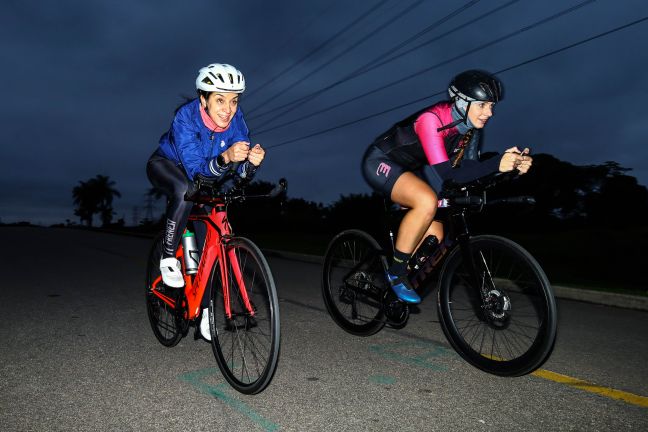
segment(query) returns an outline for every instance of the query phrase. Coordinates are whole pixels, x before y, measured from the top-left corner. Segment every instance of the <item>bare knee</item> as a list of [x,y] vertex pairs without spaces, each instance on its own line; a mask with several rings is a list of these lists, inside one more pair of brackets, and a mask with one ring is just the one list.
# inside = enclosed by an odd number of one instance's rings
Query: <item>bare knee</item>
[[425,215],[426,219],[429,219],[430,223],[434,218],[438,205],[438,201],[436,193],[435,194],[433,190],[428,193],[420,195],[417,201],[417,205],[415,207],[417,211]]

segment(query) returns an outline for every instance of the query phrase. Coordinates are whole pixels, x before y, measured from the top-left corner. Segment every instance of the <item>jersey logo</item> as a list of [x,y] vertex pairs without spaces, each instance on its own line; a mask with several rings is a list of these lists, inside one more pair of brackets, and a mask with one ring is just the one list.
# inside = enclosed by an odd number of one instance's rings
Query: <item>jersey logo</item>
[[226,145],[224,140],[222,140],[220,144],[220,147],[225,147],[225,145]]
[[381,162],[378,167],[376,173],[376,175],[384,174],[385,177],[388,177],[391,169],[391,166],[383,162]]

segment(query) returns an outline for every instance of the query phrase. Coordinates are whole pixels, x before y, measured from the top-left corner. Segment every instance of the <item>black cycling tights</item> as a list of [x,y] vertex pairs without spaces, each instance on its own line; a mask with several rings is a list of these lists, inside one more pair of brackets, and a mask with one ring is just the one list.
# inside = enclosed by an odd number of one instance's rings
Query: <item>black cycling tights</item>
[[153,154],[147,164],[147,175],[152,185],[162,191],[167,197],[166,220],[164,242],[163,258],[173,257],[178,246],[181,236],[185,229],[188,217],[193,205],[192,202],[184,200],[184,196],[193,186],[188,179],[183,169],[175,165],[175,163],[167,159],[156,154]]

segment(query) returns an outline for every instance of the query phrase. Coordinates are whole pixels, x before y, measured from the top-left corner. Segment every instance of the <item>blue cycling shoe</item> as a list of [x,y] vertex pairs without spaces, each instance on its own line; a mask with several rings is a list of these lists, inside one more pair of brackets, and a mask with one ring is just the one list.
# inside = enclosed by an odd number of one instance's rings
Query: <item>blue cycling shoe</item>
[[412,304],[417,304],[421,302],[420,296],[415,292],[406,276],[397,276],[387,273],[387,277],[394,292],[398,298],[404,302]]

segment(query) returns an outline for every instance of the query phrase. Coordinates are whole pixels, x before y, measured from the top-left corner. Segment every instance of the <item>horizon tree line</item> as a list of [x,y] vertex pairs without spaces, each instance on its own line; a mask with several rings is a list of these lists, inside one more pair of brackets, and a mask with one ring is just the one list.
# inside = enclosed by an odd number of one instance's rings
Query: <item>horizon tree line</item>
[[[534,168],[527,174],[514,181],[497,186],[491,193],[495,195],[533,195],[538,202],[532,210],[495,209],[483,217],[483,223],[492,226],[500,225],[514,217],[524,217],[526,222],[547,229],[595,225],[609,225],[630,226],[645,223],[648,218],[648,189],[638,183],[635,177],[628,175],[630,169],[622,167],[616,162],[610,161],[596,165],[577,166],[560,160],[549,154],[536,154],[534,161]],[[384,228],[385,201],[376,194],[353,194],[341,195],[339,199],[328,205],[299,198],[287,198],[281,202],[247,202],[242,205],[231,205],[232,220],[245,231],[273,230],[329,232],[352,227],[374,230]],[[98,175],[93,178],[80,182],[72,191],[75,207],[74,214],[79,217],[82,224],[92,227],[94,214],[99,216],[103,226],[111,225],[114,213],[112,205],[115,197],[121,197],[121,193],[115,188],[115,182],[105,175]],[[158,225],[163,217],[156,220],[152,215],[153,202],[164,197],[161,192],[152,187],[145,193],[146,218],[139,225]],[[272,184],[262,181],[253,181],[247,188],[254,193],[261,193],[271,188]],[[255,217],[263,213],[265,224],[259,224]],[[492,154],[484,154],[485,159]]]

